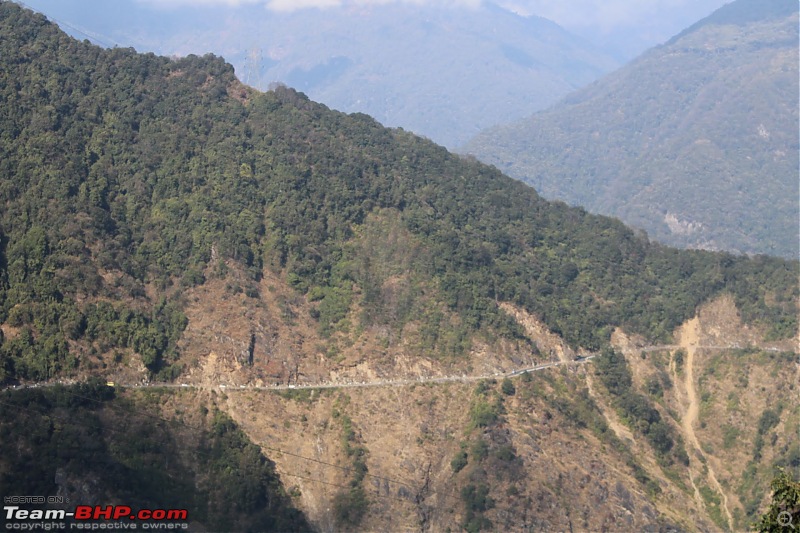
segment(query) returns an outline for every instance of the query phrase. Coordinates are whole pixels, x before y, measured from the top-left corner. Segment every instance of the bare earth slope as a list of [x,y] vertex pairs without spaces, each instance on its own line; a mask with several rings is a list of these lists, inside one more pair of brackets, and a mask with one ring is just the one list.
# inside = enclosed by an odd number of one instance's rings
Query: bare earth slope
[[[714,435],[726,432],[727,419],[708,416],[708,404],[717,401],[718,394],[704,394],[711,387],[729,388],[731,377],[718,371],[709,375],[708,366],[746,362],[753,377],[779,364],[794,341],[766,343],[756,330],[741,325],[731,299],[725,297],[704,308],[677,332],[678,345],[648,348],[639,338],[616,334],[613,342],[629,359],[637,389],[648,391],[654,376],[666,375],[671,382],[653,399],[672,426],[682,433],[690,454],[690,466],[664,468],[646,442],[612,407],[613,401],[592,376],[592,361],[570,363],[574,353],[532,317],[507,304],[503,306],[524,324],[543,352],[538,363],[546,363],[551,349],[560,365],[513,377],[514,394],[503,393],[499,380],[436,382],[439,377],[502,373],[531,364],[523,359],[487,355],[495,349],[473,352],[473,364],[458,369],[424,356],[408,367],[400,350],[385,358],[379,343],[366,340],[346,347],[334,359],[317,352],[314,328],[304,316],[302,299],[292,302],[293,314],[269,315],[288,294],[276,279],[265,278],[259,307],[268,321],[236,308],[238,295],[225,295],[222,282],[212,281],[195,290],[186,340],[199,357],[186,379],[205,397],[229,413],[276,464],[283,481],[299,507],[322,532],[342,528],[340,503],[353,478],[353,449],[362,449],[367,474],[362,482],[367,501],[360,528],[417,531],[456,529],[479,515],[503,530],[547,529],[638,530],[674,525],[691,530],[740,530],[749,520],[734,480],[743,478],[745,461],[730,461],[731,454],[751,455],[752,436],[723,446]],[[738,410],[742,437],[759,422],[761,404],[790,384],[794,374],[750,388],[755,404]],[[797,442],[791,435],[792,400],[788,398],[769,461],[795,461]],[[259,332],[253,367],[243,359],[248,333],[261,325],[271,326],[272,351],[263,346]],[[746,490],[756,489],[763,498],[769,478],[768,461],[757,462]],[[468,506],[470,487],[484,487],[494,503],[477,513]],[[477,405],[494,406],[495,420],[476,423]],[[737,355],[735,346],[763,345],[750,356]],[[458,471],[450,463],[464,451],[467,465]],[[282,390],[256,390],[272,380],[282,383]],[[685,356],[681,364],[674,364],[681,347]],[[226,323],[224,316],[245,319]],[[299,368],[296,380],[287,369]]]

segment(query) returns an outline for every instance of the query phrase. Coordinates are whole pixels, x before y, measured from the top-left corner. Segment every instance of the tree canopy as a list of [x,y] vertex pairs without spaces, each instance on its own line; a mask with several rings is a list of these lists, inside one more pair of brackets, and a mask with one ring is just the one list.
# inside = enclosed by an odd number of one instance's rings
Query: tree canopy
[[[656,339],[664,339],[705,300],[726,291],[733,294],[745,320],[762,323],[779,337],[797,330],[798,263],[761,256],[753,258],[698,251],[680,251],[652,243],[616,220],[541,199],[532,189],[488,167],[403,131],[385,128],[366,115],[337,113],[284,86],[263,94],[239,84],[230,65],[215,56],[169,59],[119,48],[107,50],[69,38],[45,19],[6,1],[0,7],[0,117],[0,321],[17,333],[0,344],[0,378],[44,379],[82,364],[82,354],[122,347],[136,351],[152,371],[174,376],[179,359],[176,345],[186,324],[179,288],[201,283],[212,259],[238,261],[255,280],[269,267],[299,292],[316,301],[321,332],[331,331],[353,305],[361,305],[363,324],[380,323],[400,330],[405,322],[417,319],[431,349],[463,354],[474,334],[523,336],[518,325],[497,306],[498,301],[510,301],[541,317],[549,328],[573,344],[598,349],[617,325]],[[410,273],[400,290],[390,282],[400,267]],[[442,321],[443,309],[458,318],[454,322]]]

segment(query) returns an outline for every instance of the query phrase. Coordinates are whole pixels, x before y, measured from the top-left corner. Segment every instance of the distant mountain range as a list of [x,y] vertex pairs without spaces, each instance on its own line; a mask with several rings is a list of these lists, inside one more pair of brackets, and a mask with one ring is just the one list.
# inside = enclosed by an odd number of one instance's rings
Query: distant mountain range
[[516,123],[486,131],[468,143],[463,150],[536,187],[545,197],[562,199],[595,212],[617,216],[629,224],[646,230],[651,237],[671,245],[798,257],[798,2],[791,0],[739,0],[724,7],[628,65],[568,97],[555,106]]
[[[74,505],[122,502],[130,509],[174,509],[193,531],[744,531],[766,506],[774,467],[800,467],[799,395],[791,368],[797,359],[798,261],[669,248],[646,240],[616,220],[544,200],[533,189],[471,158],[459,156],[405,131],[383,127],[367,115],[335,112],[284,86],[263,93],[242,85],[230,64],[213,55],[173,59],[75,41],[39,15],[0,0],[0,365],[0,494],[57,494]],[[27,508],[5,519],[28,520]]]
[[94,0],[72,0],[48,6],[46,2],[32,2],[74,34],[82,38],[89,34],[105,45],[118,44],[165,55],[217,53],[232,63],[241,81],[264,90],[273,82],[282,82],[339,111],[368,113],[387,126],[401,126],[450,147],[461,145],[484,128],[522,118],[553,103],[565,95],[619,66],[617,60],[547,19],[521,16],[490,3],[474,9],[425,6],[405,3],[320,10],[310,9],[278,14],[260,4],[162,11],[130,0],[110,2]]

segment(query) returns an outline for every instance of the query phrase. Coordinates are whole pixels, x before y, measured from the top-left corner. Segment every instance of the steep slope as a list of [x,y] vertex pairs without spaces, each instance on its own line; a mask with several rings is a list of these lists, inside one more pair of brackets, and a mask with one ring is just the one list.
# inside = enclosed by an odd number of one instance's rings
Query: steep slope
[[545,196],[585,206],[590,211],[617,216],[662,242],[685,247],[768,254],[794,258],[798,257],[798,210],[797,179],[798,157],[798,4],[789,0],[737,0],[616,72],[526,120],[482,133],[462,149],[536,187]]
[[[642,346],[674,342],[676,329],[710,299],[725,294],[753,330],[780,340],[769,346],[754,336],[752,344],[777,349],[791,344],[797,329],[797,262],[670,249],[650,243],[616,221],[543,200],[526,185],[403,131],[385,129],[367,116],[338,114],[285,87],[261,94],[238,83],[229,65],[212,56],[171,60],[122,49],[105,50],[72,40],[43,18],[4,1],[0,5],[0,76],[3,80],[0,113],[0,368],[3,387],[24,384],[48,389],[3,392],[3,476],[23,478],[40,445],[52,460],[29,479],[47,493],[60,466],[71,466],[69,484],[94,483],[94,468],[84,479],[78,474],[94,450],[105,464],[137,467],[136,487],[105,487],[92,493],[102,502],[137,497],[145,506],[197,502],[195,514],[216,525],[241,507],[282,511],[301,528],[299,510],[319,530],[454,529],[713,529],[715,487],[698,487],[699,499],[689,490],[690,476],[703,471],[689,455],[677,416],[644,394],[631,353],[608,351],[623,330]],[[184,429],[154,433],[168,444],[158,449],[135,417],[120,416],[78,402],[73,412],[36,399],[51,393],[73,402],[76,396],[54,383],[91,376],[115,380],[115,393],[132,411]],[[749,512],[758,502],[768,461],[793,461],[791,442],[772,433],[784,423],[782,411],[764,419],[758,458],[744,488]],[[212,468],[226,483],[211,487],[202,473],[209,463],[190,460],[211,441]],[[789,385],[778,380],[751,390],[753,407]],[[63,432],[76,431],[86,449],[59,451]],[[36,431],[28,431],[19,411],[39,408]],[[164,499],[147,499],[148,481],[164,490]],[[727,490],[720,464],[711,465],[723,491]],[[625,427],[637,442],[628,444],[614,430]],[[673,396],[672,412],[684,412],[683,396]],[[625,391],[606,376],[627,376]],[[725,492],[735,521],[737,503]],[[204,509],[207,500],[229,508]],[[583,376],[593,370],[591,390]],[[740,423],[754,420],[749,408]]]
[[[707,461],[693,427],[699,416],[699,401],[694,382],[694,360],[699,342],[699,320],[695,318],[687,322],[682,329],[680,337],[680,343],[686,354],[685,388],[689,404],[682,421],[684,433],[689,443],[701,461]],[[724,512],[724,522],[728,528],[733,529],[733,519],[727,504],[727,498],[713,470],[706,463],[708,479],[713,487],[722,498],[717,507],[720,515]],[[692,477],[693,487],[698,487]],[[698,489],[696,494],[701,494]]]
[[[680,348],[667,358],[662,354],[649,363],[639,360],[640,386],[669,411],[680,413],[680,422],[691,459],[690,469],[696,500],[705,507],[717,525],[736,531],[744,529],[757,518],[757,510],[763,506],[769,481],[778,467],[796,471],[800,464],[800,441],[797,422],[800,393],[796,388],[800,363],[795,342],[781,347],[764,343],[758,332],[743,325],[730,299],[722,298],[702,307],[695,318],[683,325],[680,332]],[[653,385],[666,377],[674,383],[673,389],[661,388]]]
[[[47,507],[73,511],[76,505],[116,504],[138,509],[186,509],[187,517],[167,529],[186,529],[186,524],[193,531],[309,531],[310,525],[285,493],[273,463],[266,459],[229,417],[219,410],[211,399],[192,394],[190,403],[182,394],[123,393],[98,380],[80,385],[0,392],[0,426],[2,430],[0,470],[0,489],[9,493],[18,492],[59,497]],[[6,513],[3,521],[11,527],[12,521]],[[184,414],[179,418],[174,417],[176,410]],[[81,527],[87,522],[66,527]]]
[[731,291],[746,320],[759,320],[777,336],[791,336],[796,329],[797,264],[762,257],[755,260],[698,252],[679,252],[649,243],[615,221],[541,200],[532,189],[474,161],[464,160],[405,132],[385,129],[367,116],[335,113],[286,88],[259,94],[238,84],[229,65],[214,57],[171,60],[120,49],[107,51],[71,40],[41,18],[30,16],[10,3],[3,3],[2,69],[5,79],[2,124],[2,230],[3,330],[8,336],[2,347],[4,377],[38,379],[107,364],[101,358],[113,351],[136,354],[142,365],[166,378],[180,372],[178,343],[186,324],[184,290],[214,277],[226,279],[227,260],[246,268],[237,290],[258,301],[260,283],[268,272],[287,281],[297,294],[280,304],[290,316],[293,298],[308,307],[323,345],[355,341],[361,333],[382,331],[388,345],[444,359],[464,355],[482,343],[512,342],[522,351],[529,339],[497,302],[514,302],[576,347],[596,349],[607,342],[614,327],[624,326],[651,339],[666,339],[707,297]]
[[216,8],[212,6],[159,8],[131,0],[110,3],[97,0],[31,2],[45,13],[89,33],[97,32],[123,44],[164,55],[214,52],[232,62],[241,81],[264,91],[272,82],[282,82],[331,107],[347,112],[365,112],[387,126],[400,126],[448,146],[460,145],[484,128],[525,117],[615,68],[619,63],[552,22],[538,17],[522,17],[488,2],[476,7],[399,2],[349,5],[326,9],[301,9],[288,13],[269,10],[261,3]]

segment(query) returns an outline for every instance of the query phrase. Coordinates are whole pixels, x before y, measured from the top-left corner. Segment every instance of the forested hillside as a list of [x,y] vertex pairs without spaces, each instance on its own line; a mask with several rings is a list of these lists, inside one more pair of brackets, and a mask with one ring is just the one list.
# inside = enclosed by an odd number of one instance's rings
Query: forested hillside
[[536,16],[524,17],[492,2],[370,2],[334,2],[326,9],[313,8],[314,4],[289,2],[283,10],[274,2],[217,2],[159,4],[134,0],[28,0],[27,5],[66,25],[65,30],[77,29],[95,36],[107,47],[114,43],[167,56],[213,52],[232,64],[241,82],[265,91],[274,82],[283,82],[305,93],[315,100],[342,111],[367,113],[385,125],[404,128],[450,147],[461,145],[484,128],[525,117],[618,66],[620,62],[551,21]]
[[798,3],[792,0],[736,0],[612,74],[572,94],[553,107],[519,122],[484,132],[462,149],[535,187],[543,196],[583,206],[592,212],[616,216],[632,226],[644,229],[654,239],[674,246],[782,256],[793,259],[798,257],[798,110]]
[[[119,349],[134,350],[150,370],[167,379],[181,372],[177,343],[186,324],[181,295],[186,288],[203,283],[209,267],[224,269],[224,260],[236,260],[257,281],[268,268],[313,303],[321,332],[331,334],[351,309],[358,308],[361,325],[382,324],[402,337],[405,325],[414,320],[423,345],[431,352],[456,356],[468,350],[472,339],[483,336],[525,337],[518,325],[497,306],[500,301],[512,302],[536,315],[575,346],[599,348],[618,324],[653,339],[664,339],[704,301],[725,291],[733,294],[745,319],[765,325],[777,337],[796,332],[797,263],[764,257],[752,259],[697,251],[679,251],[653,244],[615,220],[543,200],[533,190],[476,161],[452,155],[440,147],[402,131],[386,129],[367,116],[336,113],[285,87],[262,94],[240,85],[227,63],[213,56],[171,60],[124,49],[106,50],[70,39],[43,18],[4,1],[0,6],[0,70],[3,105],[0,109],[0,227],[2,234],[0,317],[5,338],[0,348],[2,379],[40,379],[92,368],[93,356]],[[385,216],[411,237],[409,249],[391,249],[362,231],[369,216]],[[390,284],[400,264],[411,272],[401,289]],[[374,254],[363,254],[365,237]]]
[[75,501],[188,508],[193,530],[568,530],[745,529],[764,505],[773,469],[799,467],[796,354],[791,352],[797,328],[798,263],[772,258],[677,250],[654,244],[617,221],[541,199],[533,189],[469,158],[462,158],[405,131],[386,129],[367,116],[336,113],[285,86],[263,94],[239,84],[230,65],[212,55],[173,60],[73,41],[42,17],[0,1],[0,385],[0,482],[6,494],[67,494]]
[[0,428],[5,436],[0,442],[0,491],[58,495],[73,503],[66,508],[95,501],[123,501],[135,508],[178,508],[187,510],[189,521],[219,531],[310,531],[310,526],[285,493],[274,466],[233,422],[210,401],[193,399],[200,408],[181,420],[169,419],[158,414],[161,403],[176,402],[175,398],[146,393],[120,398],[103,381],[91,380],[85,384],[37,390],[3,391],[0,395]]

